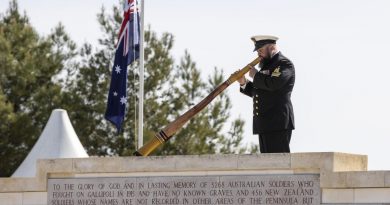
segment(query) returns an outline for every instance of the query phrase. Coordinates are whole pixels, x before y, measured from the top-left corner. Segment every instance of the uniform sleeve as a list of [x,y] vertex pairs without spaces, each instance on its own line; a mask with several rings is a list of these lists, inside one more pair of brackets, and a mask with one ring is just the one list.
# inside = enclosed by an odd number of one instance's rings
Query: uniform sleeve
[[245,89],[242,89],[240,86],[240,92],[250,97],[254,96],[252,94],[253,87],[253,83],[249,81],[246,83]]
[[274,91],[279,89],[283,87],[294,74],[294,70],[293,65],[291,62],[287,61],[282,61],[279,67],[275,69],[273,73],[270,75],[266,75],[259,72],[256,73],[253,80],[253,88],[257,89],[261,89],[269,91]]

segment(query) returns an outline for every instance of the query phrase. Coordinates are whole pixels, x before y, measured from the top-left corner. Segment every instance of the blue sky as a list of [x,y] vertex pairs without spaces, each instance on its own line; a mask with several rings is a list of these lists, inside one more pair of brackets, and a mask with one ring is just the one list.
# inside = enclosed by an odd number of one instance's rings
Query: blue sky
[[[159,33],[169,32],[175,35],[174,57],[178,60],[187,48],[202,72],[202,77],[207,78],[215,66],[223,69],[226,79],[233,72],[245,65],[256,56],[252,51],[253,47],[250,36],[260,34],[271,34],[279,37],[278,45],[281,51],[294,62],[296,70],[296,83],[292,98],[296,119],[296,129],[293,133],[291,148],[293,152],[325,152],[329,151],[365,154],[369,156],[369,169],[390,169],[390,148],[390,106],[390,70],[387,61],[389,57],[388,50],[390,46],[389,12],[390,2],[383,0],[364,1],[354,0],[331,0],[325,1],[301,0],[291,1],[283,0],[267,1],[263,0],[225,1],[220,0],[208,1],[204,0],[192,1],[166,0],[168,1],[146,0],[145,21],[151,28]],[[34,27],[42,34],[48,34],[53,27],[61,21],[74,40],[80,44],[86,41],[95,43],[101,32],[95,17],[102,5],[109,8],[118,1],[98,0],[74,0],[60,1],[38,0],[19,0],[20,8],[26,11]],[[238,85],[233,85],[227,89],[233,101],[232,117],[240,116],[246,121],[245,132],[245,142],[257,142],[257,136],[252,135],[252,100],[238,92]],[[8,6],[8,0],[0,0],[0,11],[3,12]]]

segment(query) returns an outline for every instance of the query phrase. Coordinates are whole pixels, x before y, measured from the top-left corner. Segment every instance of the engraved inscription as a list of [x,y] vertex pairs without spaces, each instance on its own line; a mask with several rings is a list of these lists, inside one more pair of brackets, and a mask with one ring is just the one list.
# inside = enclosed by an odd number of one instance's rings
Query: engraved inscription
[[145,205],[149,204],[156,205],[183,204],[272,204],[320,204],[320,186],[318,174],[302,174],[298,175],[281,174],[277,175],[229,175],[207,176],[156,176],[134,177],[109,177],[48,179],[48,205]]

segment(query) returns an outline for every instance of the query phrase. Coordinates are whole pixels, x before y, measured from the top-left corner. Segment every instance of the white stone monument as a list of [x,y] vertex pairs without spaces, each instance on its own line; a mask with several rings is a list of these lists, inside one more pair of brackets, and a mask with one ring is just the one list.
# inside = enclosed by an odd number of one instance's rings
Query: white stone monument
[[12,177],[34,177],[36,173],[36,161],[39,159],[47,159],[70,158],[84,158],[88,156],[81,143],[72,126],[66,110],[60,109],[53,110],[47,123],[41,135],[26,158],[13,174]]
[[390,171],[367,171],[367,156],[341,153],[292,153],[288,154],[219,155],[200,155],[149,157],[111,157],[38,160],[36,176],[31,178],[0,178],[0,204],[44,205],[87,204],[231,204],[390,204]]

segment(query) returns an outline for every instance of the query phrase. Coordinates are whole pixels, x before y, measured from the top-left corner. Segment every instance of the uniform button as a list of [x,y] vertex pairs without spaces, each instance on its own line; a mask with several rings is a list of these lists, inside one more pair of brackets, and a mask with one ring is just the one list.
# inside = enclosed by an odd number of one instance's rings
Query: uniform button
[[258,100],[256,100],[256,103],[258,103]]
[[257,113],[256,111],[256,115],[259,115],[258,111]]
[[258,109],[257,105],[256,108],[257,109]]
[[257,93],[255,96],[258,97]]

